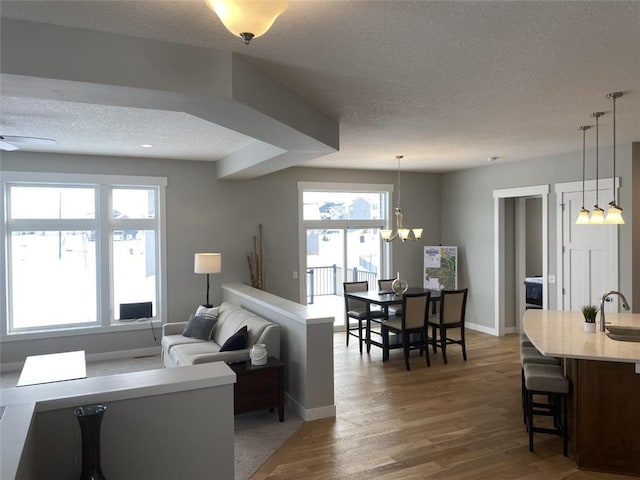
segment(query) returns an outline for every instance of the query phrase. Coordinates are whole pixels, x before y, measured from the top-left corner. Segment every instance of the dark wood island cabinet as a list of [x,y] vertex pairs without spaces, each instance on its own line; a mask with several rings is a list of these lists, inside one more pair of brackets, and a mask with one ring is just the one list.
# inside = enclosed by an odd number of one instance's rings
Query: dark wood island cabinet
[[[606,332],[588,333],[584,331],[582,314],[578,312],[561,311],[527,310],[524,316],[524,331],[539,351],[545,355],[562,358],[564,362],[565,373],[571,384],[568,407],[569,439],[570,451],[579,468],[596,471],[640,476],[640,342],[618,341],[609,337]],[[640,327],[640,314],[607,313],[607,321],[616,326]]]

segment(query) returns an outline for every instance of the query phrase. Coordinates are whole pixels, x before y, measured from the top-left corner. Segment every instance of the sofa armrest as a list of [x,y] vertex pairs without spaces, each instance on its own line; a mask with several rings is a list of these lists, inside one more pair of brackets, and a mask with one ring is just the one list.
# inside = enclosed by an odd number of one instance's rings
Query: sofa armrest
[[163,336],[171,335],[175,335],[182,334],[187,323],[188,322],[173,322],[164,324],[162,330]]

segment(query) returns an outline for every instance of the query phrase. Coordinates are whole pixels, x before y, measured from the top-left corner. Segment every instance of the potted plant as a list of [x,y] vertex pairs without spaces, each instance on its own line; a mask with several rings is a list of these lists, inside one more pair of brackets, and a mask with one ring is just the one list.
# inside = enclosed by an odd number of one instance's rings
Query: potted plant
[[592,333],[596,331],[596,317],[599,309],[594,305],[586,305],[581,307],[581,310],[585,320],[584,328],[585,332],[592,332]]

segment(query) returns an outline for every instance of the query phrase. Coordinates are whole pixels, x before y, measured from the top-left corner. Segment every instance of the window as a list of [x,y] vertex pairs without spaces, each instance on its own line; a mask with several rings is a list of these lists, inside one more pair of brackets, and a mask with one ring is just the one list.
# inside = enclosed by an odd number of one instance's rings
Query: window
[[[309,304],[315,304],[342,301],[342,281],[367,280],[374,289],[378,278],[383,278],[389,270],[390,247],[380,239],[379,230],[387,226],[389,211],[389,199],[393,185],[375,185],[299,182],[300,222],[300,237],[307,242],[300,245],[300,263],[306,275],[300,275],[300,301]],[[343,324],[337,315],[336,323]]]
[[2,260],[6,271],[5,284],[2,293],[2,306],[8,322],[1,327],[4,334],[76,329],[83,327],[108,327],[119,325],[119,308],[121,303],[152,302],[154,316],[159,317],[163,297],[162,266],[163,225],[160,214],[164,200],[165,178],[38,174],[3,172],[6,236],[2,238],[6,254]]

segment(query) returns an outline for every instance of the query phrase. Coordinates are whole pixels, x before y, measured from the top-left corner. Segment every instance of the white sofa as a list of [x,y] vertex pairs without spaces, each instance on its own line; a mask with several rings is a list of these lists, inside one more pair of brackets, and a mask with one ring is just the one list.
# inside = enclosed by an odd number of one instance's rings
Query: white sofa
[[[269,321],[237,305],[227,302],[220,304],[218,312],[218,318],[213,331],[211,340],[202,340],[181,335],[188,322],[180,322],[168,323],[163,326],[162,349],[162,359],[164,367],[168,368],[220,361],[231,362],[248,360],[251,346],[257,343],[265,344],[269,356],[279,358],[280,352],[280,325]],[[246,325],[248,332],[247,348],[240,350],[219,352],[221,345],[237,331]]]

